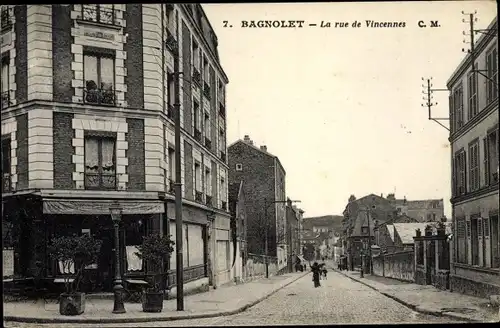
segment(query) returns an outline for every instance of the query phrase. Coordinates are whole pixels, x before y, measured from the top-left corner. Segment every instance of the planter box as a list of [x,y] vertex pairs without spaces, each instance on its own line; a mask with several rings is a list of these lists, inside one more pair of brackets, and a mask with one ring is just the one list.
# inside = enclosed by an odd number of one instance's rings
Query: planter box
[[64,293],[60,295],[59,309],[60,315],[79,315],[85,312],[85,293],[80,293],[68,294]]
[[161,312],[163,307],[163,293],[162,291],[158,292],[146,291],[143,295],[143,301],[142,305],[144,313],[145,312]]

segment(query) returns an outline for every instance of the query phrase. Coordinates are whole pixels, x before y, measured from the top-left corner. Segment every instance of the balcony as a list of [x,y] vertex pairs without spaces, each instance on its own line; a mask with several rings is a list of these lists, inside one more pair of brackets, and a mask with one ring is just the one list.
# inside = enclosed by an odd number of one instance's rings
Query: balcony
[[202,195],[203,195],[201,191],[196,191],[195,194],[195,201],[202,203],[203,202],[203,198]]
[[117,184],[116,174],[112,173],[113,174],[95,173],[85,173],[85,189],[102,190],[116,190],[117,188],[116,184]]
[[166,114],[168,118],[172,119],[173,117],[174,110],[174,106],[170,104],[168,104],[167,108],[167,112]]
[[10,8],[6,6],[6,7],[1,9],[1,31],[2,33],[12,29],[13,24],[12,21],[12,8]]
[[8,173],[3,173],[2,176],[2,192],[10,192],[12,191],[11,180],[11,176],[10,172]]
[[224,119],[226,115],[226,113],[225,106],[221,103],[219,101],[219,115],[223,117]]
[[167,34],[167,37],[165,42],[165,46],[172,54],[176,54],[178,48],[178,44],[176,39],[171,31],[167,28],[166,30]]
[[210,139],[206,137],[205,138],[205,146],[207,149],[211,149],[212,148],[212,144]]
[[224,162],[226,162],[226,153],[221,151],[220,154],[220,159]]
[[209,100],[211,99],[210,88],[209,84],[206,82],[204,82],[204,86],[203,93],[205,97]]
[[106,8],[101,5],[83,4],[82,9],[81,20],[83,21],[102,24],[107,25],[115,26],[119,26],[118,20],[116,18],[116,11],[113,6],[112,8]]
[[227,211],[227,202],[223,201],[221,203],[221,208],[222,210]]
[[196,128],[194,130],[194,137],[197,141],[202,142],[202,136],[201,131]]
[[213,206],[212,203],[212,196],[208,195],[206,195],[205,202],[206,205],[210,207]]
[[92,104],[110,106],[114,106],[116,103],[116,98],[115,91],[111,89],[90,89],[84,88],[84,102],[87,104]]
[[193,82],[197,84],[200,88],[202,84],[201,78],[201,74],[198,70],[198,69],[194,67],[193,70],[193,74],[192,79],[193,77]]
[[3,109],[4,109],[10,106],[11,105],[10,92],[11,91],[2,91],[1,93],[1,97],[0,108]]

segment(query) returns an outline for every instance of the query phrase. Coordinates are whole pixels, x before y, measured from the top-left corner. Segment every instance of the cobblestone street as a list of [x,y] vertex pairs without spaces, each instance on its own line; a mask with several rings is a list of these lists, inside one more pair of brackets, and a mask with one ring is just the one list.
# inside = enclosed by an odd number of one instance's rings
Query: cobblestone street
[[[172,321],[143,323],[139,326],[150,327],[232,325],[318,324],[351,324],[362,323],[366,324],[399,323],[435,323],[458,322],[448,318],[420,314],[381,294],[336,272],[330,272],[327,280],[322,280],[321,288],[313,288],[311,275],[306,276],[274,294],[266,300],[239,314],[230,316],[214,318]],[[5,322],[6,327],[32,328],[37,327],[95,327],[95,324],[34,324],[11,322]],[[99,324],[100,327],[136,327],[138,323],[128,324]]]

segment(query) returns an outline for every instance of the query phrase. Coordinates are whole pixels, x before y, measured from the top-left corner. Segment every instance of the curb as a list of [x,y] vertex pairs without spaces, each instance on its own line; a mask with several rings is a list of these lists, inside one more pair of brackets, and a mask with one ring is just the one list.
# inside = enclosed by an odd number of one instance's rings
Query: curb
[[463,315],[457,314],[450,312],[445,312],[426,309],[416,305],[407,302],[401,299],[387,293],[383,292],[372,286],[364,282],[335,269],[335,273],[336,272],[340,273],[346,277],[350,278],[352,280],[362,284],[370,288],[391,299],[409,308],[414,311],[424,314],[437,316],[442,317],[447,317],[455,319],[468,321],[471,322],[485,322],[485,321],[474,319]]
[[302,274],[288,282],[278,287],[262,297],[258,299],[233,310],[207,313],[191,314],[171,316],[130,318],[91,318],[79,319],[63,318],[46,318],[24,317],[4,315],[3,321],[33,323],[79,323],[83,324],[104,323],[135,323],[152,322],[169,321],[195,319],[220,317],[224,316],[228,316],[240,313],[263,301],[282,289],[302,278],[310,272],[307,272]]

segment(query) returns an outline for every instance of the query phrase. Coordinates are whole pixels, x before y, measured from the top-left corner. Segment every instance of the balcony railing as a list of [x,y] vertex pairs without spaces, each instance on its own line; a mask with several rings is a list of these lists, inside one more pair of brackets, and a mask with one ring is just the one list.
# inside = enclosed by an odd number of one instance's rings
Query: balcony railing
[[9,107],[11,104],[10,95],[10,91],[4,91],[2,92],[1,93],[1,97],[0,108],[3,109]]
[[109,25],[118,25],[118,21],[116,18],[116,11],[113,6],[112,8],[107,8],[100,5],[96,5],[82,4],[82,11],[81,20],[86,21]]
[[221,151],[220,153],[220,157],[223,162],[226,162],[226,153]]
[[203,93],[205,97],[209,100],[211,99],[210,88],[209,84],[206,82],[204,82],[204,86]]
[[172,32],[167,28],[166,30],[167,32],[167,38],[165,42],[165,45],[168,50],[174,54],[176,53],[178,45],[177,41]]
[[213,206],[212,203],[212,196],[208,195],[206,195],[205,202],[207,206]]
[[114,106],[116,103],[116,99],[115,90],[105,89],[84,89],[84,102],[90,104],[94,104],[110,106]]
[[174,106],[170,104],[168,104],[167,111],[167,117],[169,118],[173,118],[174,108]]
[[117,188],[116,184],[117,180],[116,178],[116,174],[92,173],[85,173],[85,189],[112,190],[116,190]]
[[223,201],[221,203],[221,209],[227,211],[227,202]]
[[210,139],[206,137],[205,138],[205,146],[207,149],[211,149],[212,148],[212,144]]
[[2,176],[2,191],[5,192],[11,192],[11,174],[9,173],[3,173]]
[[226,114],[225,106],[221,103],[219,103],[219,113],[224,119]]
[[4,32],[11,29],[13,24],[12,21],[12,8],[6,7],[1,9],[1,15],[0,13],[1,19],[1,32]]
[[198,68],[193,68],[193,82],[197,84],[200,88],[202,83],[201,78],[201,73],[196,69]]
[[197,141],[201,142],[202,140],[202,136],[201,131],[196,128],[194,130],[194,137]]
[[195,201],[199,202],[203,202],[203,200],[202,195],[203,195],[201,191],[196,191],[195,194]]

